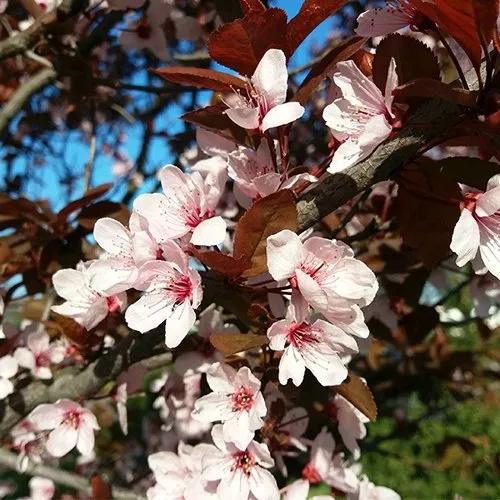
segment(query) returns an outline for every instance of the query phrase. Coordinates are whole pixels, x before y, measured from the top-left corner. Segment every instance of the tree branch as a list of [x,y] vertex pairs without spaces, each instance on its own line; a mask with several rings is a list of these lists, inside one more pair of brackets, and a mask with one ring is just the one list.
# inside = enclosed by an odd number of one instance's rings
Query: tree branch
[[[27,474],[34,476],[38,476],[50,479],[56,483],[84,492],[89,495],[92,495],[92,489],[89,483],[89,479],[63,470],[50,467],[40,464],[33,464],[28,467]],[[18,467],[19,459],[18,455],[5,449],[0,449],[0,465],[16,470]],[[129,490],[124,488],[112,487],[112,498],[118,500],[142,500],[144,497]]]

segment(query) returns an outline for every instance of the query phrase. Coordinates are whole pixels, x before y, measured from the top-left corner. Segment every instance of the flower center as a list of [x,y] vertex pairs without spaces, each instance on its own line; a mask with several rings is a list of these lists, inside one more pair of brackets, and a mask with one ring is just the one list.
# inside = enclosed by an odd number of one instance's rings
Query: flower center
[[138,24],[136,28],[136,33],[139,38],[143,39],[147,39],[151,38],[152,28],[147,17],[148,16],[143,16],[138,23]]
[[295,347],[300,349],[305,344],[315,342],[317,342],[317,338],[314,334],[312,327],[306,323],[294,323],[290,329],[287,338],[288,342]]
[[234,461],[232,467],[232,471],[237,470],[241,470],[247,475],[249,475],[252,468],[255,464],[255,460],[251,454],[247,451],[237,452],[237,453],[233,454],[233,459]]
[[312,484],[317,484],[321,482],[321,477],[319,473],[312,463],[311,462],[306,465],[302,472],[302,477],[308,481]]
[[117,299],[115,296],[111,296],[106,298],[107,303],[109,312],[112,313],[118,312],[120,309],[120,304],[119,304]]
[[50,360],[48,354],[44,352],[42,352],[35,355],[35,362],[37,367],[46,367],[50,366]]
[[64,415],[64,423],[76,429],[80,426],[82,418],[82,415],[80,411],[76,410],[68,410]]
[[207,358],[211,357],[214,353],[215,349],[209,340],[207,339],[208,340],[203,340],[198,347],[198,351],[202,356]]
[[182,275],[169,287],[170,291],[174,294],[176,303],[181,303],[187,300],[191,300],[192,298],[193,287],[190,278],[186,275]]
[[239,390],[232,395],[232,404],[233,408],[232,408],[234,412],[239,411],[249,411],[253,404],[253,396],[249,389],[242,386]]

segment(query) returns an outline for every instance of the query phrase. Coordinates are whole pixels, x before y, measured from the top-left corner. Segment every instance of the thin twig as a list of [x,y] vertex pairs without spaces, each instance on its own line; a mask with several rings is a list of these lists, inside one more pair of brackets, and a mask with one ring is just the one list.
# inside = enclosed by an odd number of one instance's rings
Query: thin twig
[[93,169],[95,161],[97,140],[96,139],[96,128],[95,109],[95,105],[93,101],[91,101],[91,129],[90,146],[89,159],[85,165],[84,174],[84,193],[88,190],[90,186]]

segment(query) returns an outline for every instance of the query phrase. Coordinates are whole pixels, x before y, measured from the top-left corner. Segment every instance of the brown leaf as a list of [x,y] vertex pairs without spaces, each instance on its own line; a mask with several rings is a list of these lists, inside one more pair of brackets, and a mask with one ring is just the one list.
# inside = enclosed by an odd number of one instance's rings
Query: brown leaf
[[54,313],[52,313],[53,321],[48,321],[44,322],[45,326],[53,328],[68,339],[72,343],[79,347],[84,347],[88,345],[91,334],[81,325],[71,318]]
[[233,254],[236,259],[245,257],[251,260],[251,266],[243,273],[244,277],[256,276],[267,270],[266,246],[268,237],[282,230],[287,229],[295,232],[297,228],[297,215],[294,196],[290,190],[283,190],[272,194],[254,203],[240,219],[236,227],[234,239]]
[[107,200],[101,200],[82,209],[76,219],[81,226],[89,230],[93,230],[96,220],[103,217],[111,217],[119,221],[124,225],[127,225],[130,217],[130,212],[127,206],[121,203],[118,203]]
[[430,267],[443,258],[449,253],[452,234],[460,214],[459,204],[462,199],[462,194],[458,184],[439,174],[430,173],[414,165],[404,169],[397,180],[399,188],[396,203],[396,217],[404,243],[414,250],[415,254],[426,266]]
[[368,418],[372,421],[375,421],[377,417],[377,408],[372,394],[370,390],[360,377],[350,373],[345,381],[340,385],[335,388],[337,392],[352,404]]
[[251,11],[242,19],[238,19],[222,26],[212,33],[207,43],[209,52],[212,58],[222,65],[232,69],[243,75],[252,76],[259,62],[268,49],[274,48],[286,51],[286,39],[287,21],[286,14],[282,9],[272,8],[265,11]]
[[367,39],[354,36],[343,41],[332,49],[318,62],[313,66],[294,96],[292,100],[300,103],[305,104],[311,95],[321,83],[325,79],[329,76],[336,65],[340,62],[351,58],[364,44]]
[[95,200],[106,194],[113,185],[112,183],[106,183],[89,190],[85,194],[82,198],[72,201],[58,212],[57,217],[60,220],[66,220],[68,216],[74,212],[83,208],[88,205]]
[[241,257],[237,259],[229,255],[227,255],[214,251],[201,251],[193,247],[190,250],[197,259],[208,267],[225,276],[232,277],[236,277],[241,276],[244,271],[251,265],[251,261],[245,257]]
[[97,474],[94,474],[91,478],[92,498],[102,500],[112,500],[112,494],[110,485],[105,481]]
[[478,31],[476,25],[472,0],[435,0],[431,2],[424,0],[409,0],[413,5],[436,24],[442,30],[447,33],[459,43],[477,68],[481,65],[481,46]]
[[205,128],[225,138],[233,141],[241,145],[248,146],[252,145],[249,137],[246,131],[234,123],[224,112],[227,106],[218,104],[201,108],[184,114],[180,118],[185,121]]
[[230,93],[237,89],[246,92],[247,86],[245,81],[233,75],[209,69],[192,67],[175,66],[149,70],[167,81],[174,83],[208,89],[218,92],[225,92]]
[[374,55],[366,50],[361,49],[355,53],[351,58],[365,76],[372,77],[372,70]]
[[479,95],[479,91],[470,91],[455,87],[437,80],[429,78],[419,78],[402,85],[395,89],[393,93],[398,100],[404,100],[409,97],[423,97],[433,99],[441,99],[472,108],[476,106],[477,99]]
[[232,334],[222,334],[215,333],[210,336],[210,341],[214,347],[222,352],[226,355],[232,355],[247,350],[260,347],[268,344],[269,341],[267,336],[250,333]]
[[414,38],[398,34],[391,34],[382,40],[378,46],[373,61],[373,81],[384,94],[391,58],[395,59],[398,84],[402,85],[418,78],[427,78],[440,80],[440,70],[438,60],[432,52],[425,44]]
[[418,305],[413,312],[404,317],[400,323],[405,335],[407,342],[411,345],[416,345],[421,343],[429,333],[432,330],[439,324],[439,315],[434,307],[423,305]]
[[241,7],[245,15],[251,11],[256,11],[263,12],[267,10],[266,6],[260,1],[262,0],[240,0]]
[[499,8],[500,4],[499,0],[473,0],[473,7],[477,30],[482,34],[486,44],[488,45],[494,38],[497,33],[497,21],[499,17]]
[[305,0],[298,14],[288,22],[286,37],[287,38],[288,56],[290,57],[300,45],[315,28],[344,5],[346,4],[348,0]]

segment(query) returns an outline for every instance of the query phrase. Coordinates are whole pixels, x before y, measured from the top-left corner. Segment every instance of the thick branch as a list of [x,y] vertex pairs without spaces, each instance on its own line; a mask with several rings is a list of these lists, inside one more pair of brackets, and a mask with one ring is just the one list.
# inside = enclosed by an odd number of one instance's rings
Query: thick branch
[[151,357],[155,352],[155,348],[163,342],[165,332],[157,329],[143,335],[133,332],[119,343],[109,352],[90,364],[77,374],[73,367],[62,370],[51,384],[47,385],[39,381],[33,382],[23,390],[17,391],[9,397],[8,403],[3,410],[0,421],[0,436],[4,436],[16,423],[38,405],[44,403],[51,403],[64,398],[77,400],[81,397],[86,398],[96,393],[108,382],[113,380],[121,373],[126,370],[133,364]]
[[[88,479],[84,477],[58,469],[39,464],[34,464],[28,467],[27,473],[34,476],[39,476],[53,480],[56,483],[84,492],[89,495],[92,495],[92,490]],[[0,449],[0,465],[16,470],[19,462],[19,458],[16,454],[4,449]],[[112,487],[112,495],[114,499],[121,500],[140,500],[145,497],[123,488]]]

